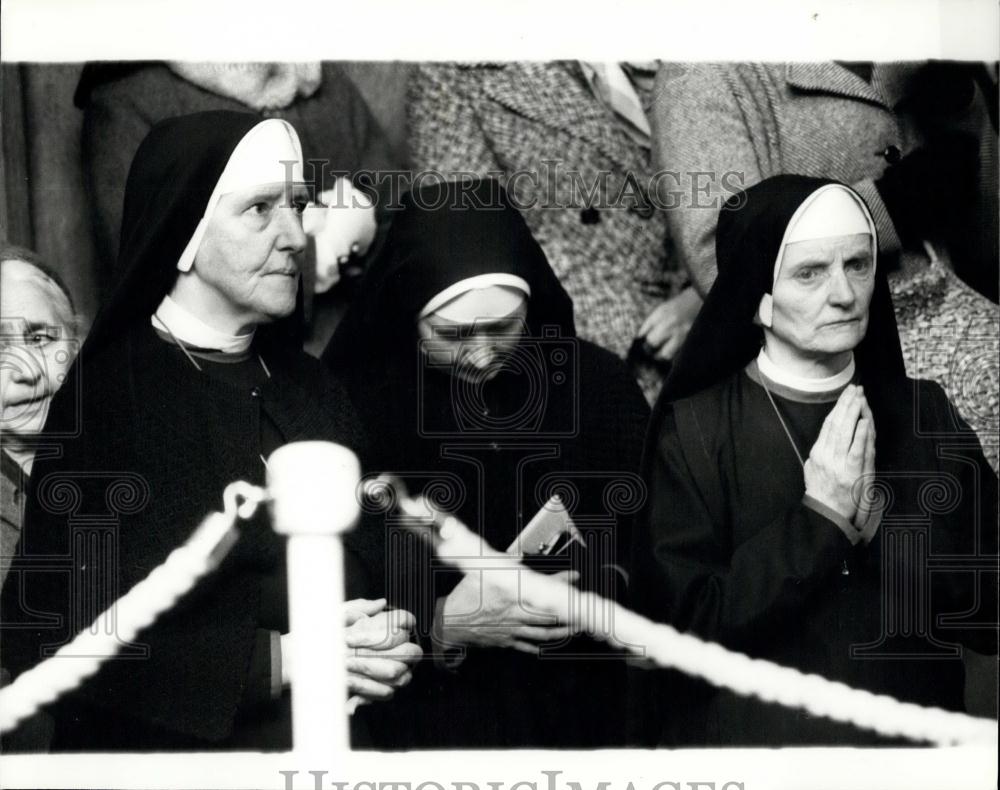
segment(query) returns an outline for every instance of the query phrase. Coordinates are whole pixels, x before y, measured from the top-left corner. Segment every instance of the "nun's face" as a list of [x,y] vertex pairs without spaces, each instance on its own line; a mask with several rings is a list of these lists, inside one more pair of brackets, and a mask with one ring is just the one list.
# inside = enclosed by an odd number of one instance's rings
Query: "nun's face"
[[773,306],[771,326],[765,328],[769,355],[806,362],[825,360],[854,349],[864,337],[868,321],[868,311],[874,288],[874,262],[872,256],[872,237],[868,234],[853,234],[798,242],[787,245],[773,291]]
[[290,315],[295,307],[300,268],[293,257],[304,249],[306,241],[302,226],[302,215],[309,197],[304,187],[273,184],[248,188],[221,196],[197,253],[192,273],[208,287],[209,299],[206,308],[214,314],[216,324],[224,322],[232,329],[243,330]]
[[519,344],[526,330],[527,301],[524,297],[513,311],[502,316],[485,316],[472,322],[454,322],[432,312],[417,323],[421,349],[428,366],[440,369],[471,383],[482,383],[495,377],[502,369]]

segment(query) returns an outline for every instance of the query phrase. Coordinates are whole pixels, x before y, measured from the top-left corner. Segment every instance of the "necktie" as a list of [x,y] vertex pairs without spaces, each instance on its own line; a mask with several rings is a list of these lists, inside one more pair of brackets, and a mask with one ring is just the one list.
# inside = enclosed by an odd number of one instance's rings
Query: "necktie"
[[623,65],[613,62],[588,62],[582,64],[584,74],[591,89],[599,100],[612,111],[629,137],[644,148],[649,149],[651,144],[651,129],[639,96]]

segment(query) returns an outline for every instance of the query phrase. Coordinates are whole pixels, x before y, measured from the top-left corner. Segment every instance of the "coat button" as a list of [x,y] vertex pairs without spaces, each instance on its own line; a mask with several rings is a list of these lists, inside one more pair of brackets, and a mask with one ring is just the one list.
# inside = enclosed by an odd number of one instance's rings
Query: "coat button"
[[260,398],[262,393],[259,387],[256,386],[251,389],[250,394],[252,398]]
[[491,442],[490,447],[494,452],[498,452],[500,448],[496,442]]
[[881,153],[881,154],[888,164],[893,165],[898,164],[902,158],[902,154],[899,148],[895,145],[888,145]]
[[600,223],[600,215],[597,209],[591,206],[580,211],[580,220],[583,225],[592,225]]

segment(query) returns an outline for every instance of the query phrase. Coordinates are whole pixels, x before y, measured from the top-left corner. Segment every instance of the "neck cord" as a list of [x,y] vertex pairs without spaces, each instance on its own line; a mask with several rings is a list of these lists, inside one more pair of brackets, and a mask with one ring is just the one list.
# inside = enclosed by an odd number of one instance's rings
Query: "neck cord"
[[[790,431],[774,399],[770,390],[764,380],[764,376],[761,374],[761,384],[784,431],[800,465],[804,468],[804,460]],[[840,574],[846,576],[850,575],[850,569],[846,559],[842,561]]]
[[[170,336],[174,342],[182,351],[194,367],[200,372],[203,370],[184,344],[173,332],[167,324],[154,313],[153,317],[166,331]],[[271,379],[271,373],[259,353],[256,356],[267,378]]]
[[203,371],[201,367],[190,353],[186,347],[176,336],[170,328],[159,316],[154,313],[152,317],[166,330],[175,343],[182,351],[194,367],[200,372]]
[[802,455],[798,448],[796,443],[769,389],[764,381],[764,377],[761,375],[761,384],[783,429],[796,456],[801,466],[804,466],[804,460]]

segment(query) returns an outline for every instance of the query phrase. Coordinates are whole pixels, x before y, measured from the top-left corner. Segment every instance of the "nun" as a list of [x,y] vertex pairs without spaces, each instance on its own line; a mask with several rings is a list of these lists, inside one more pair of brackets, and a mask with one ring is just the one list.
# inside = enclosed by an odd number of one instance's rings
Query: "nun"
[[[425,184],[403,196],[383,246],[323,358],[343,377],[371,441],[378,468],[395,471],[413,494],[424,493],[499,550],[530,556],[561,578],[612,596],[623,590],[633,515],[642,502],[639,456],[649,409],[629,372],[619,358],[576,336],[573,305],[524,221],[495,179]],[[390,588],[407,588],[430,661],[424,661],[405,700],[411,704],[412,722],[391,746],[437,748],[595,746],[623,742],[623,664],[592,641],[573,637],[565,622],[492,584],[490,570],[459,577],[430,557],[390,540]],[[572,522],[582,555],[518,541],[518,536],[547,508]]]
[[[300,279],[296,257],[305,244],[301,216],[308,199],[297,133],[286,121],[220,111],[178,117],[155,125],[138,149],[126,185],[118,284],[98,316],[64,387],[53,399],[44,432],[59,439],[59,452],[36,460],[27,499],[22,555],[15,559],[3,596],[4,659],[16,674],[87,627],[97,615],[165,560],[211,510],[221,510],[225,485],[238,479],[263,486],[267,455],[288,441],[325,440],[351,447],[366,461],[364,435],[343,386],[293,341]],[[54,750],[286,749],[290,747],[288,624],[284,545],[262,512],[248,524],[218,570],[55,707]],[[382,598],[379,535],[361,528],[347,538],[348,613],[331,611],[329,616],[383,626],[386,636],[369,658],[351,658],[350,690],[370,701],[385,699],[408,680],[420,647],[408,642],[409,613],[396,612],[392,631]]]
[[[863,199],[849,187],[826,180],[783,174],[734,195],[720,212],[717,246],[719,273],[654,411],[643,464],[650,495],[635,543],[635,606],[650,616],[735,650],[909,702],[963,711],[962,643],[995,655],[997,478],[986,462],[978,442],[936,383],[906,378],[886,280],[878,265],[876,226]],[[869,732],[810,717],[803,712],[680,681],[667,673],[655,676],[659,712],[651,716],[651,742],[769,746],[885,743]],[[944,556],[965,558],[973,573],[931,569]]]

